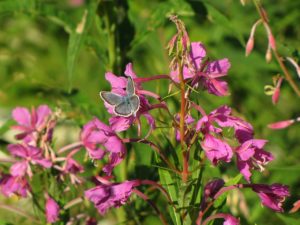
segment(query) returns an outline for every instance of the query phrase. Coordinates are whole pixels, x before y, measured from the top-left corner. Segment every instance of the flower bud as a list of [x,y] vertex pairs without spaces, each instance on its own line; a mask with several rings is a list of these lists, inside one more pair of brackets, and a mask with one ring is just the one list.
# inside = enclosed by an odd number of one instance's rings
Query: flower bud
[[269,26],[267,25],[269,24],[264,23],[264,26],[266,30],[268,37],[268,45],[269,45],[271,49],[276,50],[276,42],[274,37]]
[[272,59],[272,56],[271,47],[269,44],[268,46],[265,57],[267,63],[270,63]]
[[268,124],[268,128],[273,129],[283,129],[291,125],[296,121],[292,119],[293,120],[288,120],[276,122],[271,124]]
[[255,22],[251,29],[250,35],[246,45],[246,56],[247,56],[251,53],[254,46],[254,36],[257,25],[261,23],[261,20],[259,20]]
[[274,90],[274,92],[272,96],[272,101],[274,105],[278,103],[280,95],[280,89],[283,78],[284,77],[280,77],[277,82],[276,85],[276,86]]

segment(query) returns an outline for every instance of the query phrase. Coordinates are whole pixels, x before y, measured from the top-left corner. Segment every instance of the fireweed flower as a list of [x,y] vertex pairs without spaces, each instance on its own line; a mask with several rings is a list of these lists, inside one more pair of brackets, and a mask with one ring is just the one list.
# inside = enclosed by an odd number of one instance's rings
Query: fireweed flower
[[15,136],[17,139],[21,139],[28,143],[35,144],[38,138],[38,133],[42,131],[46,126],[49,118],[52,113],[51,109],[46,105],[41,105],[36,109],[32,108],[31,114],[28,109],[23,107],[18,107],[13,110],[12,115],[13,119],[19,124],[11,128],[15,129],[20,131],[22,132]]
[[[211,113],[207,115],[202,117],[197,123],[196,128],[197,131],[201,131],[204,134],[212,132],[215,133],[221,133],[222,131],[221,127],[222,128],[226,127],[230,127],[234,128],[235,134],[235,136],[240,143],[242,143],[248,140],[253,138],[253,128],[250,124],[243,120],[237,117],[231,115],[231,108],[225,105],[224,105],[211,112]],[[218,125],[219,127],[215,126]]]
[[255,169],[262,171],[264,170],[264,166],[274,159],[271,153],[265,151],[263,148],[267,141],[265,140],[253,139],[245,142],[240,146],[236,149],[237,161],[237,165],[241,173],[248,182],[250,182],[250,178],[252,174],[250,170]]
[[[135,86],[135,94],[139,97],[140,101],[140,107],[135,117],[134,115],[127,117],[118,116],[114,115],[113,108],[110,104],[105,103],[106,108],[107,108],[109,113],[113,115],[109,120],[112,129],[118,132],[126,130],[137,120],[139,125],[139,118],[142,114],[145,117],[152,129],[156,128],[155,127],[155,120],[148,111],[152,109],[151,105],[145,97],[145,93],[146,93],[152,96],[157,96],[154,93],[146,91],[142,89],[141,83],[135,81],[137,77],[132,67],[132,63],[128,63],[126,67],[125,74],[127,77],[131,77],[133,79]],[[111,92],[121,95],[126,95],[126,91],[125,91],[127,83],[127,79],[124,77],[119,77],[108,71],[105,75],[106,80],[110,83],[112,88]]]
[[46,200],[45,210],[46,218],[48,223],[54,223],[59,220],[59,214],[60,208],[56,201],[52,199],[52,198],[48,196]]
[[[226,76],[229,69],[231,65],[228,59],[226,58],[220,60],[212,61],[204,61],[206,54],[206,50],[201,42],[192,42],[190,48],[190,52],[189,56],[184,65],[183,70],[183,76],[185,80],[191,80],[191,87],[202,87],[206,89],[210,93],[219,96],[223,96],[228,95],[228,84],[224,81],[220,80],[221,77]],[[178,68],[171,68],[170,76],[175,82],[179,83],[179,72]]]
[[17,144],[10,144],[9,146],[8,144],[8,149],[11,154],[16,157],[22,158],[23,160],[19,162],[14,163],[11,167],[10,170],[11,175],[16,176],[23,176],[27,173],[31,178],[32,176],[32,172],[30,167],[30,163],[34,165],[34,164],[38,164],[41,166],[45,168],[49,168],[52,166],[52,162],[49,160],[44,158],[40,149],[29,145],[23,144],[25,145]]
[[125,204],[128,199],[131,196],[133,188],[139,185],[137,181],[124,181],[123,183],[115,184],[102,184],[86,191],[85,192],[85,197],[87,198],[94,203],[98,211],[101,215],[105,214],[109,208],[113,207],[115,208]]
[[95,118],[86,124],[83,128],[81,135],[81,139],[85,147],[88,152],[91,159],[103,159],[105,155],[108,155],[108,164],[104,166],[103,170],[106,174],[111,175],[112,169],[122,161],[126,153],[126,150],[124,145],[120,138],[116,134],[111,127],[103,123],[96,118]]
[[197,123],[195,128],[197,132],[201,132],[204,137],[201,145],[205,152],[209,160],[215,165],[221,160],[225,162],[230,162],[233,155],[232,149],[225,141],[221,139],[222,128],[227,127],[232,127],[235,132],[235,136],[239,142],[243,143],[245,141],[252,138],[253,134],[253,130],[252,126],[248,123],[238,118],[231,115],[231,109],[227,106],[221,106],[207,115],[204,115]]
[[4,176],[3,174],[0,180],[0,187],[1,191],[4,196],[9,197],[13,194],[15,194],[25,198],[26,196],[27,198],[27,194],[29,191],[29,185],[25,177],[15,176],[13,176],[5,174]]
[[245,187],[251,187],[253,191],[257,193],[262,202],[263,205],[274,210],[275,211],[279,212],[283,212],[282,204],[286,197],[290,196],[290,194],[288,190],[288,186],[280,184],[274,184],[270,185],[262,184],[247,184],[249,185],[245,185]]
[[204,137],[203,141],[201,142],[201,146],[205,152],[208,159],[215,165],[217,165],[217,164],[220,160],[226,162],[230,162],[233,155],[233,152],[231,147],[224,141],[213,136],[209,134],[206,134]]

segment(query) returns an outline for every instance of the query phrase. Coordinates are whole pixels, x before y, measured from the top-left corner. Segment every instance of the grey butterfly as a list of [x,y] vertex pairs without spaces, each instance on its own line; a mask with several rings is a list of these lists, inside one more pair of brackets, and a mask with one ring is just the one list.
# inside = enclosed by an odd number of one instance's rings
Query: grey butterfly
[[128,79],[126,89],[126,94],[128,95],[123,96],[118,94],[112,93],[114,92],[102,91],[100,92],[100,96],[103,100],[103,101],[112,106],[113,106],[113,111],[116,115],[126,117],[133,115],[135,116],[140,107],[140,101],[139,97],[135,94],[135,90],[134,83],[131,77],[128,77]]

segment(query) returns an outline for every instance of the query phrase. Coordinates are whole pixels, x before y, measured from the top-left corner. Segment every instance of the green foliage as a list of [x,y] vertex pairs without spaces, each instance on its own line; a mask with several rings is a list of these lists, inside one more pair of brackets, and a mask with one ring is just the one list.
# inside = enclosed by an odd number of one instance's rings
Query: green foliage
[[[286,210],[290,209],[295,200],[299,198],[299,170],[300,152],[299,125],[296,124],[285,130],[276,131],[266,128],[267,124],[276,121],[299,117],[299,101],[287,82],[283,82],[279,105],[273,106],[270,97],[264,94],[264,86],[272,83],[272,77],[281,71],[274,59],[269,65],[265,61],[265,53],[267,46],[267,37],[263,28],[259,26],[255,38],[255,49],[248,58],[244,58],[244,47],[252,25],[259,18],[251,0],[243,7],[238,0],[220,1],[215,0],[207,1],[172,0],[164,1],[128,0],[118,1],[86,0],[82,6],[70,6],[69,1],[51,0],[0,0],[0,134],[1,154],[7,154],[3,145],[12,141],[12,135],[7,132],[12,123],[9,117],[10,110],[19,105],[29,107],[44,103],[61,108],[64,113],[63,129],[72,129],[63,139],[61,145],[78,138],[78,128],[95,115],[106,123],[109,117],[98,95],[100,90],[109,90],[109,86],[104,77],[105,71],[111,71],[122,75],[127,63],[132,61],[139,76],[150,76],[150,74],[169,74],[169,60],[165,47],[167,42],[174,33],[175,28],[168,20],[169,14],[177,14],[185,22],[192,41],[202,41],[207,48],[209,56],[214,59],[229,57],[231,64],[228,80],[231,96],[220,98],[201,92],[192,94],[208,112],[222,104],[228,104],[235,109],[235,114],[243,117],[253,125],[256,132],[255,137],[269,140],[267,147],[277,158],[263,176],[254,176],[255,182],[262,183],[282,182],[290,186],[292,197],[287,201]],[[119,180],[158,172],[162,184],[168,191],[173,203],[179,210],[165,204],[158,197],[154,196],[159,208],[169,207],[170,220],[174,224],[181,224],[180,209],[193,204],[200,205],[201,193],[194,192],[201,186],[200,180],[209,181],[213,176],[219,177],[226,172],[228,181],[225,185],[235,184],[242,178],[234,165],[219,169],[204,165],[193,176],[186,187],[180,187],[178,175],[166,169],[156,155],[152,153],[148,146],[137,144],[128,151],[129,159],[117,168]],[[291,0],[275,1],[262,1],[266,9],[276,38],[279,51],[285,56],[298,56],[300,35],[299,24],[300,16],[299,12],[300,2]],[[242,210],[236,209],[236,215],[242,218],[243,224],[297,224],[300,216],[279,215],[275,216],[271,210],[261,207],[254,193],[246,192],[245,197],[250,215],[243,214]],[[139,215],[146,206],[142,204],[133,209],[133,204],[127,208],[111,212],[107,217],[112,220],[121,222],[125,220],[130,224],[150,224],[159,223],[153,215]],[[165,81],[154,82],[150,84],[145,84],[145,89],[150,88],[162,96],[168,96],[166,100],[174,114],[178,108],[179,95],[170,96]],[[176,158],[172,129],[169,136],[157,132],[156,137],[159,141],[161,137],[169,139],[161,145],[175,164],[182,159]],[[24,219],[20,214],[16,220],[14,214],[0,208],[0,224],[32,224],[31,220]],[[228,196],[225,192],[214,204],[214,208],[222,207],[225,212],[238,207],[238,203],[227,204],[226,200]],[[50,193],[64,204],[64,196],[56,196],[55,181],[49,187]],[[100,172],[93,169],[91,162],[87,162],[82,154],[81,161],[90,166],[86,176]],[[36,192],[41,193],[38,183],[49,178],[37,177],[33,181]],[[193,221],[196,215],[195,209],[190,209],[189,221]],[[28,207],[26,209],[30,214],[37,211],[41,214],[41,209]],[[199,165],[199,155],[195,154],[193,169]],[[292,67],[288,67],[295,80],[299,84],[297,75]],[[43,202],[33,196],[33,199],[43,206]],[[166,121],[167,117],[161,116],[161,121]],[[161,122],[160,126],[170,126]],[[132,212],[124,215],[128,211]]]

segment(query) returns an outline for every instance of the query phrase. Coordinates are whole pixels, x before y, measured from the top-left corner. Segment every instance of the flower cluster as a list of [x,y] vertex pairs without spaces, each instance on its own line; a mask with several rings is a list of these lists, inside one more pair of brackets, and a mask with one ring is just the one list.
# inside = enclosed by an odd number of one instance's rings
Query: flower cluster
[[[63,180],[65,176],[70,176],[70,179],[73,184],[81,182],[80,178],[75,174],[83,172],[83,167],[75,160],[71,157],[76,153],[76,149],[69,153],[67,157],[58,157],[57,152],[52,149],[53,132],[57,121],[57,115],[46,105],[42,105],[36,108],[32,108],[31,113],[27,108],[21,107],[15,108],[12,112],[12,117],[17,124],[12,126],[12,130],[15,130],[17,133],[15,137],[19,142],[6,146],[11,157],[3,161],[11,162],[12,164],[8,174],[4,173],[1,175],[0,184],[0,189],[3,195],[9,197],[13,195],[17,195],[25,198],[29,195],[34,194],[30,185],[31,181],[35,175],[45,171],[49,173],[52,168],[58,170],[57,177]],[[58,221],[60,208],[58,204],[54,199],[50,197],[49,193],[45,192],[45,212],[47,222],[52,223]]]
[[[202,42],[190,42],[183,23],[176,17],[172,17],[172,21],[176,24],[178,31],[169,44],[169,52],[172,57],[170,75],[161,75],[145,78],[137,77],[131,63],[127,64],[124,76],[117,76],[108,71],[104,76],[111,86],[111,91],[99,92],[110,116],[108,125],[95,117],[84,125],[80,133],[79,141],[55,150],[52,138],[58,117],[48,106],[44,105],[30,111],[26,108],[18,107],[11,114],[17,124],[11,128],[18,131],[16,138],[19,142],[7,146],[12,164],[8,173],[2,173],[0,181],[0,190],[6,196],[16,195],[26,197],[32,192],[30,182],[38,171],[47,171],[43,175],[56,181],[63,189],[60,194],[64,195],[72,188],[79,186],[81,195],[63,206],[65,210],[82,201],[84,197],[93,203],[99,214],[104,215],[111,208],[119,207],[125,204],[133,193],[151,205],[164,225],[168,224],[164,215],[150,198],[140,190],[142,185],[150,185],[164,195],[176,214],[174,217],[184,220],[189,208],[197,209],[197,213],[191,213],[194,217],[189,219],[198,225],[205,224],[214,219],[223,219],[225,225],[239,225],[240,220],[229,214],[217,212],[218,208],[212,209],[214,201],[225,192],[235,189],[251,188],[259,197],[263,205],[277,212],[283,212],[282,202],[289,194],[287,186],[279,184],[254,184],[251,179],[253,171],[263,171],[266,165],[274,159],[273,155],[264,149],[267,140],[255,138],[252,125],[234,114],[229,106],[223,105],[207,114],[201,105],[193,101],[191,94],[194,90],[202,88],[216,96],[224,96],[229,93],[227,82],[223,79],[227,74],[230,67],[229,59],[210,60]],[[164,166],[168,168],[160,174],[162,185],[156,180],[139,179],[123,180],[116,176],[116,168],[119,164],[126,163],[127,150],[125,146],[129,143],[139,143],[148,145],[161,160],[159,170]],[[189,185],[193,172],[199,169],[193,166],[198,163],[202,165],[206,161],[213,166],[224,165],[234,162],[245,181],[228,185],[220,178],[207,181],[204,179],[197,181],[198,185]],[[172,85],[180,88],[181,96],[180,113],[173,113],[161,96],[143,88],[142,83],[158,79],[168,79]],[[60,219],[60,202],[56,193],[51,193],[47,186],[44,194],[45,216],[48,223],[54,223]],[[164,135],[170,143],[180,144],[180,152],[173,148],[172,154],[166,154],[161,144],[151,140],[160,140],[155,135],[159,124],[163,119],[165,124],[172,124],[169,131],[175,131],[172,136]],[[97,167],[97,172],[89,177],[78,175],[84,172],[85,166],[75,160],[74,155],[84,149],[85,156],[93,162],[102,161]],[[149,129],[147,135],[141,139],[141,116],[146,119]],[[137,138],[125,138],[130,132],[123,133],[135,124],[137,125]],[[95,219],[90,217],[86,212],[77,216],[85,218],[86,224],[96,224]],[[274,123],[273,128],[287,127],[297,120]],[[198,203],[190,203],[189,198],[181,197],[190,195],[193,200],[200,193],[201,199]],[[171,185],[180,193],[169,193],[164,186]],[[151,111],[155,109],[163,109],[157,119]],[[78,217],[69,218],[70,225]],[[161,177],[169,172],[168,180]],[[91,180],[94,186],[88,189]],[[60,155],[68,151],[65,157]],[[182,164],[178,163],[181,156]],[[278,93],[274,101],[278,98]]]

